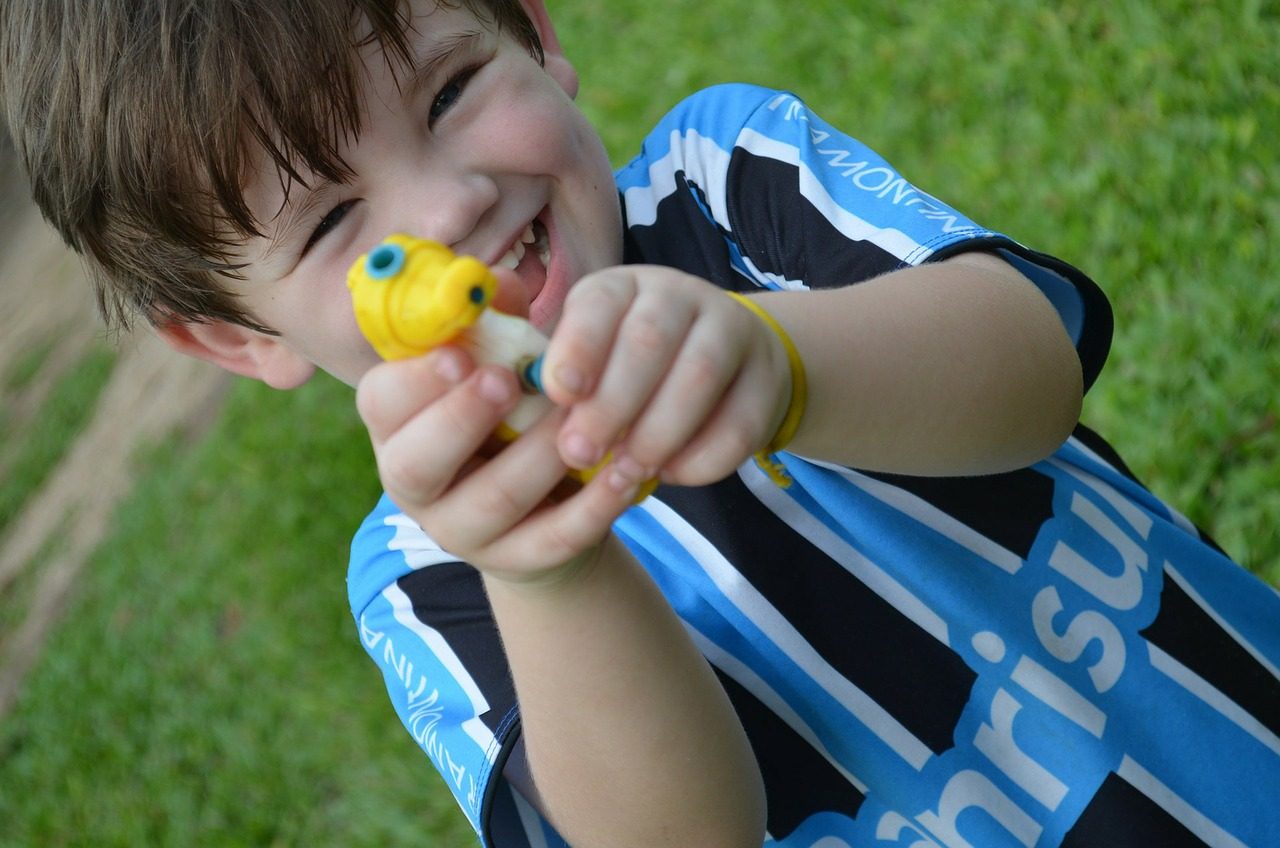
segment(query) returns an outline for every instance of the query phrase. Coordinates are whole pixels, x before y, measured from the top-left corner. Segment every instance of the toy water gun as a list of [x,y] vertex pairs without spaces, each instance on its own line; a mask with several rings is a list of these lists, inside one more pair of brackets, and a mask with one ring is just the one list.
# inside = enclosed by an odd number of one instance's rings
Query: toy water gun
[[540,373],[541,359],[548,339],[524,319],[489,308],[498,282],[488,267],[473,257],[456,255],[444,244],[395,233],[355,261],[348,273],[348,281],[358,326],[382,359],[393,360],[421,355],[441,344],[456,342],[469,351],[478,364],[499,364],[515,371],[526,393],[504,421],[507,430],[498,434],[509,442],[540,418],[552,404],[541,392]]
[[[527,320],[489,308],[498,284],[490,269],[474,257],[456,255],[441,243],[395,233],[355,261],[346,276],[358,325],[379,356],[389,361],[420,355],[441,344],[456,343],[466,349],[478,364],[497,364],[515,371],[525,394],[500,425],[497,434],[504,441],[512,441],[550,409],[552,403],[542,392],[540,371],[548,339]],[[595,467],[581,471],[570,471],[570,476],[584,483],[609,461],[608,456]],[[643,484],[635,500],[644,499],[656,486],[656,480]]]

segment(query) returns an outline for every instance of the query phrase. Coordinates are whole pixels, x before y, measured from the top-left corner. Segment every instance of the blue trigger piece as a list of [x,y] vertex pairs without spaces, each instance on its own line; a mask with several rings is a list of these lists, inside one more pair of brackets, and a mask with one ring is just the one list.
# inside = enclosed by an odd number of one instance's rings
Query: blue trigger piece
[[540,355],[523,366],[519,375],[521,382],[541,394],[545,394],[541,374],[544,356]]
[[393,276],[401,270],[405,261],[405,251],[400,245],[385,243],[379,245],[369,253],[366,262],[366,271],[369,277],[375,279],[385,279]]

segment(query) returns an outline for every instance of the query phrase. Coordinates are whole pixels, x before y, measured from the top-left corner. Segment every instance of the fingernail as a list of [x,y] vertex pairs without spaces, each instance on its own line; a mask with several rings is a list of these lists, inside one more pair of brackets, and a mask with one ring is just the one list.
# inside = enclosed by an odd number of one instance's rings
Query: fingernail
[[640,481],[620,472],[611,466],[606,475],[606,480],[610,488],[628,500],[633,500],[640,486]]
[[577,368],[564,362],[556,367],[555,378],[562,388],[568,392],[575,395],[581,393],[585,387],[585,378]]
[[600,460],[601,450],[583,435],[575,432],[569,434],[564,438],[562,452],[566,461],[574,467],[590,467]]
[[639,482],[650,476],[648,470],[628,455],[622,455],[615,458],[611,464],[611,471],[632,482]]
[[507,401],[511,394],[511,389],[507,381],[500,376],[490,372],[482,372],[479,378],[478,391],[482,398],[494,404],[501,404]]
[[463,377],[462,366],[456,357],[445,353],[438,353],[433,364],[435,372],[444,379],[452,383],[459,381]]

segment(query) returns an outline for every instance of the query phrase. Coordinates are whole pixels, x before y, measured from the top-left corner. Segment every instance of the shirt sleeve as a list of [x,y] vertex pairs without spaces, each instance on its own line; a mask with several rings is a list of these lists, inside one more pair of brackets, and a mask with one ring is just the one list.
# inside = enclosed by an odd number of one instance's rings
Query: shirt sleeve
[[403,515],[385,495],[354,537],[348,580],[349,599],[362,645],[382,673],[388,695],[404,727],[435,766],[484,845],[511,848],[528,844],[519,818],[531,815],[500,777],[505,760],[519,736],[518,710],[506,660],[478,572],[438,547],[417,524]]
[[[619,171],[631,255],[684,268],[731,288],[805,289],[846,286],[904,267],[945,259],[966,250],[997,252],[1039,288],[1055,307],[1080,355],[1086,388],[1095,380],[1107,356],[1112,332],[1111,309],[1097,285],[1078,269],[982,226],[911,183],[875,151],[821,119],[793,94],[735,83],[708,89],[684,101],[648,136],[641,156]],[[717,263],[732,270],[719,273]]]

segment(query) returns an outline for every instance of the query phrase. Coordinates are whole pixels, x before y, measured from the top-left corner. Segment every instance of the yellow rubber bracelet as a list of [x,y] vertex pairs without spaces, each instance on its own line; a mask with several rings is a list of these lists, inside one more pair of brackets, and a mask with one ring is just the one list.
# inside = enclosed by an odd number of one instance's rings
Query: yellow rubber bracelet
[[777,431],[761,453],[766,454],[782,450],[792,441],[799,427],[807,402],[807,383],[804,365],[797,349],[787,333],[774,317],[752,299],[737,292],[725,290],[725,293],[737,301],[759,318],[780,340],[786,353],[791,375],[791,396],[787,411]]

